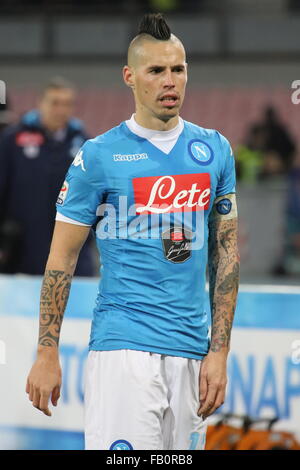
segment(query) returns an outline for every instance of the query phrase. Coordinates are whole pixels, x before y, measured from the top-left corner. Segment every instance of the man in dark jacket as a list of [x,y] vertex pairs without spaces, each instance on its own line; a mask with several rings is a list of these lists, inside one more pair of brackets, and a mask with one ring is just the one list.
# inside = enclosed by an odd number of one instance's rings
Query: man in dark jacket
[[[48,84],[43,93],[37,110],[30,111],[23,116],[17,125],[7,127],[0,135],[0,273],[10,273],[43,274],[49,252],[55,220],[56,208],[55,204],[67,170],[81,145],[88,137],[80,121],[71,117],[74,109],[75,97],[75,92],[72,85],[62,79],[54,79]],[[82,276],[91,276],[95,274],[92,236],[90,236],[80,254],[75,274]]]

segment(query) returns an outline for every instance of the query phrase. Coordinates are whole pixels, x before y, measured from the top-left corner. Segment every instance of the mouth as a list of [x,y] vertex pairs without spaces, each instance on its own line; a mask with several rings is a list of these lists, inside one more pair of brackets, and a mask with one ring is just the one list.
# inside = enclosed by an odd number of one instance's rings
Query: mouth
[[165,107],[174,107],[179,102],[179,98],[177,94],[173,93],[166,93],[160,98],[159,99],[160,103]]

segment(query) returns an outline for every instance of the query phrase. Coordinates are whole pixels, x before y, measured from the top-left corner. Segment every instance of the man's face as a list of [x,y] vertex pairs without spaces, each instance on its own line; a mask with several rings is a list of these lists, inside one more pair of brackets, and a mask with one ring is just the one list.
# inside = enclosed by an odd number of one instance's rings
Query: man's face
[[[185,61],[185,52],[182,44],[178,41],[171,41],[146,41],[140,47],[138,52],[135,67],[130,67],[128,77],[133,83],[137,111],[142,112],[145,117],[148,116],[155,117],[161,120],[166,121],[178,115],[184,99],[185,89],[187,78],[187,65]],[[124,77],[127,84],[126,75],[126,71]]]
[[73,89],[64,88],[59,89],[48,89],[44,94],[41,100],[40,104],[40,108],[42,120],[45,126],[51,130],[55,130],[64,128],[71,117],[74,110],[75,96]]

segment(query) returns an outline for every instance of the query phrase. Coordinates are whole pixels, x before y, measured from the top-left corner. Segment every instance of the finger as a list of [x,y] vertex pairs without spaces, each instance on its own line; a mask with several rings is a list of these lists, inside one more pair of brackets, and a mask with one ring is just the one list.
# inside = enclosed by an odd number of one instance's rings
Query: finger
[[29,394],[30,390],[29,378],[27,378],[26,385],[26,393]]
[[207,376],[203,374],[200,375],[199,393],[200,409],[206,398],[208,389]]
[[204,416],[204,419],[213,414],[218,408],[224,404],[225,398],[225,390],[223,389],[219,389],[216,397],[214,405],[213,404],[212,408],[208,409]]
[[217,390],[215,386],[211,384],[208,383],[208,380],[207,383],[207,390],[205,398],[202,402],[201,406],[200,406],[198,414],[200,414],[210,407],[213,406],[214,400],[216,396]]
[[30,384],[29,395],[29,400],[32,401],[33,401],[33,393],[34,389],[32,384]]
[[34,407],[39,408],[40,396],[39,388],[33,386],[33,398],[32,403]]
[[51,399],[53,406],[57,406],[58,399],[60,398],[60,386],[56,386],[58,387],[55,387],[52,393]]
[[215,385],[211,384],[208,385],[208,390],[206,398],[203,404],[200,408],[198,412],[198,414],[203,414],[205,415],[207,411],[213,407],[214,405],[217,394],[217,388]]
[[48,406],[50,394],[50,392],[44,391],[41,392],[41,393],[39,405],[39,408],[45,415],[50,416],[51,416],[51,411],[50,411]]

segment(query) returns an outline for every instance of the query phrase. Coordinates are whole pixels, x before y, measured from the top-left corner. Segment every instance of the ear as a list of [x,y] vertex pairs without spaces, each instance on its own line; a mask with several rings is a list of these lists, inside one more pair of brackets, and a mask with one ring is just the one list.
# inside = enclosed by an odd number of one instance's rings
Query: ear
[[134,89],[134,73],[133,68],[127,65],[123,67],[123,78],[126,85],[131,88]]
[[186,64],[186,68],[187,82],[188,80],[188,64],[186,61],[185,66]]

